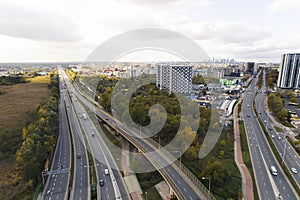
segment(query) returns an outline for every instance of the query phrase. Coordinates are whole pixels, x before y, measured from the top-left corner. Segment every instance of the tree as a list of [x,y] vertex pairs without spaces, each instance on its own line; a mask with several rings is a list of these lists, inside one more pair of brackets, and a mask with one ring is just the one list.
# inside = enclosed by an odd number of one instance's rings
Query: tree
[[211,179],[211,183],[215,185],[220,184],[221,184],[225,181],[227,174],[227,172],[224,166],[221,162],[217,161],[209,161],[207,165],[205,166],[203,171],[201,172],[200,176],[203,177],[210,177]]
[[222,158],[223,158],[225,154],[224,150],[222,150],[219,152],[219,156]]
[[221,140],[220,144],[223,148],[226,144],[225,140]]

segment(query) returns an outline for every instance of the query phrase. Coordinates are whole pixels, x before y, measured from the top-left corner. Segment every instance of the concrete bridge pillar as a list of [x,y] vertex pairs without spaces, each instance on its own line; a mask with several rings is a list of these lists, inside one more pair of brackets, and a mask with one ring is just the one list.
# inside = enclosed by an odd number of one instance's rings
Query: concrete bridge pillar
[[172,188],[170,187],[169,186],[170,190],[170,191],[169,195],[170,199],[171,200],[175,198],[175,194]]

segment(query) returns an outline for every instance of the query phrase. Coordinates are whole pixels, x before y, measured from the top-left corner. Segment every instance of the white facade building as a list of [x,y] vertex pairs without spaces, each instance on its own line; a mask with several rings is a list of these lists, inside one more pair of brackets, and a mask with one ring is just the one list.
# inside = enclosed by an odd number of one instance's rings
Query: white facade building
[[157,87],[162,90],[163,89],[168,90],[170,94],[171,93],[190,94],[192,90],[192,76],[193,66],[189,65],[169,64],[158,64],[157,66],[156,83]]
[[294,54],[283,54],[282,57],[279,70],[279,75],[277,83],[277,86],[280,88],[291,88],[295,89],[296,88],[300,88],[300,53],[296,53]]

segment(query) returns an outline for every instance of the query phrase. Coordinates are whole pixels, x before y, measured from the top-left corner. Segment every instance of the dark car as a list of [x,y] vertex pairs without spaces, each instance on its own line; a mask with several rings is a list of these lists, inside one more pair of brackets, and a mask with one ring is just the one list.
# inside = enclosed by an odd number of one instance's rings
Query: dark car
[[77,158],[80,159],[81,157],[81,155],[79,154],[77,154]]
[[100,186],[104,186],[104,180],[100,179],[102,180],[99,180],[99,182]]

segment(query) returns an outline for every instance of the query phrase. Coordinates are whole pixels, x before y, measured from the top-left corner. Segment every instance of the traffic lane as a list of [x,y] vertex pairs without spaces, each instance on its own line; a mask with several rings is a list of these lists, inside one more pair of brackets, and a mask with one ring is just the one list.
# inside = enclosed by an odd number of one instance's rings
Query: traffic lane
[[294,193],[294,192],[285,177],[275,158],[271,152],[271,151],[266,141],[257,121],[257,120],[252,121],[255,132],[258,139],[258,143],[260,146],[260,148],[265,159],[267,166],[269,167],[272,165],[274,165],[278,171],[278,175],[277,177],[273,177],[273,179],[281,195],[284,199],[297,199]]
[[[95,160],[101,161],[106,165],[101,165],[107,168],[113,168],[117,169],[117,167],[113,158],[105,144],[102,140],[96,129],[90,119],[91,118],[88,118],[84,120],[81,120],[85,131],[90,133],[87,134],[87,139],[89,140],[92,151],[93,151]],[[120,171],[115,171],[115,173],[113,173],[115,180],[117,183],[117,191],[118,189],[123,197],[124,195],[124,199],[129,199],[126,197],[127,193],[123,182],[122,181],[120,173],[117,173]],[[108,197],[114,194],[113,185],[109,188],[113,191],[105,191],[108,193]],[[94,136],[91,135],[92,130],[94,132]],[[113,184],[111,180],[106,182]],[[109,165],[106,163],[106,159],[108,161]],[[103,172],[105,168],[103,168],[102,172],[103,174]],[[98,147],[102,146],[101,147],[103,148],[96,148]],[[101,173],[100,171],[99,174]],[[106,195],[101,195],[104,196]]]
[[[300,165],[299,157],[297,155],[292,149],[291,145],[287,142],[285,138],[284,139],[285,134],[278,133],[274,127],[272,125],[271,128],[271,132],[269,128],[267,129],[269,133],[270,136],[274,135],[273,142],[275,145],[281,156],[284,156],[284,161],[289,169],[290,170],[292,169],[290,168],[295,167],[297,169],[299,169]],[[291,174],[299,185],[300,185],[300,179],[299,175],[295,174],[290,171],[290,175]],[[270,120],[264,109],[262,112],[262,116],[263,116],[265,120]],[[268,128],[270,126],[269,124]]]
[[[187,187],[190,189],[185,188],[187,189],[185,190],[189,190],[189,195],[186,194],[186,196],[189,196],[193,198],[193,199],[198,198],[199,198],[197,194],[195,192],[190,186],[191,185],[187,184],[185,180],[182,179],[181,181],[186,183],[186,188]],[[122,126],[120,128],[122,129],[123,127],[123,130],[127,128],[125,128],[121,125],[119,123],[118,126]],[[176,170],[174,170],[174,173],[178,174]],[[106,116],[109,118],[110,118],[110,116]],[[181,191],[184,193],[184,190]],[[132,136],[132,133],[131,134]]]
[[[67,107],[70,123],[70,124],[73,136],[74,144],[74,149],[75,169],[74,173],[75,175],[74,179],[75,181],[73,187],[73,191],[74,197],[82,198],[83,199],[87,199],[88,195],[89,186],[88,179],[89,181],[88,174],[88,169],[83,167],[85,166],[83,165],[87,165],[87,157],[85,147],[83,143],[83,141],[80,136],[80,128],[74,117],[74,112],[72,108],[72,106],[68,106],[70,107],[68,109]],[[78,153],[80,156],[80,158],[77,157]],[[69,105],[71,104],[69,101]]]
[[162,157],[159,153],[146,144],[144,140],[141,138],[136,138],[136,141],[144,147],[146,147],[148,154],[145,156],[148,156],[153,157],[157,164],[161,170],[165,170],[171,177],[173,182],[177,185],[177,187],[181,192],[187,199],[195,199],[199,198],[199,197],[195,191],[192,188],[186,181],[177,171],[172,165],[167,165],[169,164],[171,164],[166,161],[166,159]]
[[269,171],[263,163],[264,163],[263,158],[261,151],[258,146],[257,142],[258,142],[252,126],[252,124],[248,118],[245,122],[245,124],[247,132],[248,142],[251,155],[251,159],[253,163],[254,169],[254,173],[258,191],[261,199],[275,199],[275,194],[267,173],[269,173]]
[[[70,168],[70,141],[68,129],[64,123],[62,123],[62,121],[66,122],[66,118],[64,104],[63,99],[60,100],[59,109],[60,109],[59,114],[60,123],[59,132],[60,134],[59,139],[57,145],[57,150],[53,160],[53,166],[52,170],[63,168]],[[60,174],[54,174],[49,176],[47,181],[48,181],[47,187],[44,190],[44,194],[45,198],[50,198],[52,195],[52,198],[60,198],[66,196],[67,189],[68,185],[69,175],[70,172],[66,173]],[[50,197],[45,197],[48,196]]]
[[88,135],[87,138],[89,140],[90,146],[92,152],[91,152],[94,157],[96,168],[98,175],[97,185],[101,179],[104,180],[105,186],[100,188],[101,192],[101,198],[104,199],[109,199],[113,197],[114,195],[114,191],[110,176],[108,176],[104,174],[104,170],[109,168],[105,162],[105,159],[104,154],[101,150],[101,148],[97,145],[97,141],[94,138],[91,140]]

